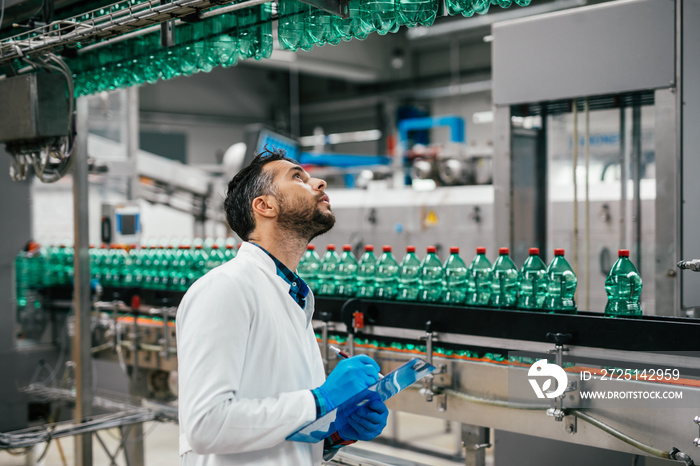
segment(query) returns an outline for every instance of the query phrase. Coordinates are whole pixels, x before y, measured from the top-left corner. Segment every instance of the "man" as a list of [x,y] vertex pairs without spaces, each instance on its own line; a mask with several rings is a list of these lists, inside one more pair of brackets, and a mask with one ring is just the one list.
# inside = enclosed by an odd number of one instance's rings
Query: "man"
[[177,316],[179,382],[180,451],[182,465],[214,466],[233,465],[314,465],[332,456],[339,447],[357,440],[371,440],[386,426],[387,410],[381,400],[374,400],[351,412],[339,412],[335,421],[342,427],[331,438],[316,444],[284,441],[288,435],[339,405],[355,393],[378,381],[379,366],[365,355],[340,361],[326,381],[320,354],[311,323],[315,299],[306,285],[294,272],[309,241],[333,227],[335,221],[323,180],[313,178],[294,161],[284,157],[284,152],[266,152],[258,156],[231,180],[225,202],[227,219],[231,227],[244,241],[236,258],[210,272],[193,284],[182,300]]

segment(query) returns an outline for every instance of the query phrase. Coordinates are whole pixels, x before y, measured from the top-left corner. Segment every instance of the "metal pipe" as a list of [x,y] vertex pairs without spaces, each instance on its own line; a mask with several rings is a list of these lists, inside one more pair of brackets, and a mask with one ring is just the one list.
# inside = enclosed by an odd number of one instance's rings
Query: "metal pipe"
[[[91,314],[88,211],[88,170],[87,166],[88,112],[88,97],[79,97],[77,101],[77,136],[75,152],[70,156],[75,158],[73,165],[74,244],[74,310],[76,331],[73,346],[73,360],[75,364],[76,390],[75,418],[78,423],[92,415],[92,398],[91,337],[90,322]],[[75,449],[76,466],[92,466],[92,439],[90,434],[76,436]]]
[[[578,210],[578,187],[577,178],[578,156],[579,143],[578,130],[578,102],[576,98],[573,101],[573,183],[573,233],[572,256],[572,265],[575,276],[579,274],[579,262],[578,253],[579,233]],[[578,287],[575,292],[575,301],[578,301]]]
[[590,115],[588,98],[584,98],[584,117],[585,127],[584,131],[585,135],[584,147],[585,169],[585,187],[584,218],[585,216],[584,225],[585,230],[584,237],[584,257],[583,261],[584,267],[584,277],[585,303],[584,309],[590,310],[590,262],[589,258],[590,234],[590,195],[589,190],[590,186],[589,179],[590,157]]

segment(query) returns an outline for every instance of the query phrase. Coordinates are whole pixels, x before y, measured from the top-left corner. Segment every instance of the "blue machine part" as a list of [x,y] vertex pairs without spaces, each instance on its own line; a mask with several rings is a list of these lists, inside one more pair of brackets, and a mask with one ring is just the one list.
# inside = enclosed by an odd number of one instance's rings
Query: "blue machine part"
[[457,143],[465,143],[465,123],[462,117],[456,116],[448,115],[446,116],[429,117],[421,118],[407,119],[400,121],[398,126],[399,130],[399,143],[405,143],[408,139],[408,132],[411,131],[428,129],[443,126],[449,127],[450,131],[450,141]]
[[299,160],[300,154],[299,147],[299,143],[295,140],[266,129],[262,129],[260,132],[256,149],[256,153],[260,153],[265,150],[266,146],[271,149],[281,149],[285,151],[287,157],[295,160]]
[[325,153],[314,153],[302,152],[298,160],[302,165],[306,164],[313,165],[343,167],[356,167],[372,165],[387,165],[391,162],[391,157],[381,156],[374,156],[347,154]]

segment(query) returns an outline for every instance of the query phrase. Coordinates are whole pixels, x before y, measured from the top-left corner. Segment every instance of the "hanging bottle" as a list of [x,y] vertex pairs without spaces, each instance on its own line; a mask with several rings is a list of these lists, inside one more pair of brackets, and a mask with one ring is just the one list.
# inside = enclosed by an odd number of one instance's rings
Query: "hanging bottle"
[[358,263],[352,251],[352,246],[348,244],[343,246],[343,253],[336,269],[335,276],[337,288],[335,294],[339,296],[354,296],[357,288],[357,279],[356,275],[358,267]]
[[408,27],[413,27],[418,25],[427,26],[432,25],[437,15],[439,4],[437,0],[398,0],[398,6],[400,22]]
[[443,265],[438,257],[436,253],[436,247],[431,246],[427,248],[427,253],[422,262],[420,268],[420,286],[419,301],[428,302],[441,302],[444,292],[444,272]]
[[492,269],[492,265],[486,256],[486,247],[478,247],[476,250],[476,255],[468,267],[467,278],[467,291],[466,304],[476,306],[486,306],[489,304],[491,293]]
[[361,8],[361,0],[350,0],[348,3],[348,10],[349,14],[347,18],[343,18],[339,16],[332,17],[332,24],[338,36],[347,42],[353,38],[360,40],[366,39],[371,32],[374,32],[372,25],[362,20]]
[[392,246],[386,245],[382,247],[383,252],[377,262],[375,277],[375,296],[380,299],[389,300],[395,299],[398,293],[399,269],[399,265],[392,253]]
[[375,284],[376,266],[377,260],[374,254],[374,247],[371,245],[366,245],[364,253],[360,259],[358,264],[357,279],[358,284],[357,293],[356,293],[358,297],[370,298],[374,297],[375,291]]
[[421,261],[415,256],[415,246],[407,246],[406,253],[399,266],[398,291],[397,300],[404,301],[417,301],[420,290],[420,267]]
[[519,275],[520,287],[517,307],[520,309],[533,310],[544,310],[544,302],[547,290],[547,281],[546,266],[539,256],[539,248],[530,248],[528,257],[520,270]]
[[400,20],[398,8],[398,0],[360,0],[360,15],[362,21],[369,26],[379,34],[382,35],[397,32],[400,26]]
[[519,287],[518,274],[518,270],[509,256],[509,248],[499,248],[499,256],[492,267],[492,272],[490,306],[500,308],[512,308],[516,306]]
[[605,309],[605,315],[610,317],[627,316],[642,316],[642,310],[640,304],[640,299],[642,288],[642,280],[640,275],[636,268],[629,258],[629,250],[623,249],[618,251],[618,259],[610,270],[605,282],[605,287],[608,300]]
[[281,48],[296,51],[297,49],[310,50],[313,46],[314,42],[308,32],[305,20],[312,6],[297,0],[283,0],[279,2],[278,35]]
[[467,266],[459,255],[459,247],[451,247],[449,257],[445,264],[445,293],[444,302],[451,304],[464,304],[466,300],[467,284]]
[[577,279],[573,270],[564,256],[565,252],[564,249],[555,249],[554,252],[555,257],[547,268],[547,293],[545,299],[545,309],[552,312],[563,313],[576,313],[577,308],[574,299],[577,283]]

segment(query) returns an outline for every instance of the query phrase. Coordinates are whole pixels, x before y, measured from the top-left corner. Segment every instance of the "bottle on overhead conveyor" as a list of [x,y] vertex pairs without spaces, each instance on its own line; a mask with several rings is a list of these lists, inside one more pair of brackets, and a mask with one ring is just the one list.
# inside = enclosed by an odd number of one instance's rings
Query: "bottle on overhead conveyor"
[[476,250],[476,255],[468,267],[467,278],[467,289],[466,304],[474,306],[486,306],[489,304],[491,293],[492,265],[486,256],[486,247],[478,247]]
[[319,278],[318,276],[321,263],[320,257],[318,255],[315,250],[315,245],[310,244],[307,245],[307,249],[303,255],[297,268],[297,273],[300,277],[315,294],[319,291]]
[[399,266],[398,291],[397,300],[404,301],[417,301],[420,290],[420,267],[421,261],[415,256],[415,246],[407,246],[406,253]]
[[392,247],[386,244],[382,249],[382,254],[377,262],[375,277],[375,295],[378,299],[391,300],[395,299],[398,293],[399,269],[399,265],[392,253]]
[[373,298],[375,293],[375,280],[377,260],[376,256],[374,254],[374,245],[366,245],[364,254],[361,257],[358,264],[357,279],[358,285],[356,294],[358,297]]
[[623,249],[618,251],[618,259],[610,270],[605,282],[605,287],[608,300],[605,309],[605,315],[610,317],[625,316],[638,316],[642,315],[642,310],[640,304],[640,299],[642,288],[642,280],[638,271],[629,258],[629,250]]
[[545,309],[552,312],[563,313],[576,313],[577,310],[574,298],[577,285],[577,279],[573,270],[564,256],[566,250],[562,249],[555,249],[554,252],[555,257],[547,268],[547,293],[545,299]]
[[357,280],[356,276],[358,267],[358,263],[352,251],[352,246],[348,244],[343,246],[343,253],[337,266],[335,276],[337,289],[335,294],[339,296],[347,296],[351,297],[355,295],[357,284]]
[[313,47],[314,42],[309,34],[305,23],[305,19],[309,11],[312,7],[308,4],[295,0],[279,1],[278,28],[278,38],[280,46],[284,49],[288,49],[294,51],[298,49],[309,50]]
[[399,22],[407,27],[422,26],[429,26],[433,24],[437,15],[439,4],[438,0],[398,0]]
[[539,248],[529,248],[529,256],[524,263],[519,273],[520,289],[517,306],[519,309],[536,310],[540,310],[544,309],[544,302],[547,290],[547,282],[546,265],[539,256]]
[[518,273],[518,269],[509,256],[509,248],[499,248],[499,256],[492,266],[491,293],[490,302],[490,306],[500,308],[514,308],[517,302],[519,288]]
[[436,247],[432,246],[427,248],[427,253],[422,262],[420,268],[420,282],[421,286],[419,294],[419,301],[428,302],[438,302],[442,301],[444,290],[444,271],[443,266],[436,252]]
[[337,267],[340,261],[340,258],[336,252],[336,248],[334,244],[329,244],[327,247],[327,251],[321,259],[320,267],[318,276],[319,280],[319,289],[317,294],[322,295],[332,295],[336,294],[337,288],[337,283],[335,277]]
[[459,255],[459,247],[450,247],[450,255],[446,262],[444,267],[445,273],[445,291],[444,302],[451,304],[464,304],[466,299],[467,283],[467,266]]

